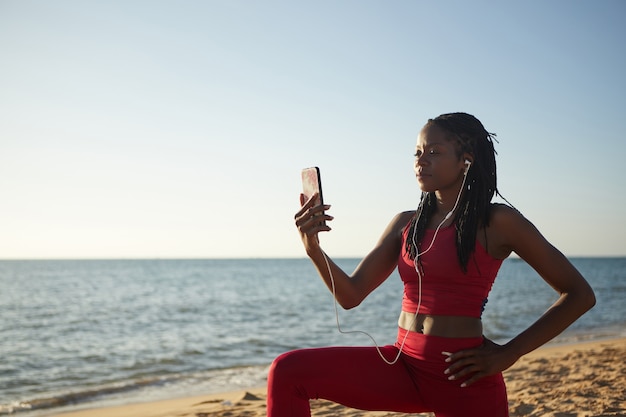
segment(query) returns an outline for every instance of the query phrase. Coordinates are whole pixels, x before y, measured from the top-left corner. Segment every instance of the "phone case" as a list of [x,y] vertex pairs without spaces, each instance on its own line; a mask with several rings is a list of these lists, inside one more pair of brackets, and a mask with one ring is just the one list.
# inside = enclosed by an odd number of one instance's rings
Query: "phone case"
[[317,192],[318,196],[316,199],[314,206],[321,205],[323,204],[323,196],[322,192],[320,171],[318,167],[310,167],[302,170],[302,177],[303,193],[307,199]]

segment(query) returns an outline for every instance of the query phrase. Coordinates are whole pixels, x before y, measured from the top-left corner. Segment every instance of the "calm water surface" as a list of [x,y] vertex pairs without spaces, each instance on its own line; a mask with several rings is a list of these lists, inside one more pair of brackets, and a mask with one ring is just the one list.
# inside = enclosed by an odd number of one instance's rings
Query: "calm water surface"
[[[17,414],[24,417],[50,414],[68,407],[88,407],[203,394],[264,385],[267,368],[276,355],[294,348],[328,345],[372,345],[364,335],[342,335],[337,332],[331,296],[307,259],[239,259],[235,260],[120,260],[68,261],[0,261],[0,414]],[[522,261],[510,259],[504,262],[483,317],[487,336],[501,342],[508,340],[533,322],[556,298],[556,294]],[[557,343],[626,335],[626,258],[579,258],[571,260],[595,288],[598,305],[557,339]],[[372,334],[380,345],[394,343],[402,290],[399,276],[395,273],[357,309],[339,312],[344,330],[364,330]],[[357,259],[342,259],[337,262],[350,272],[357,264]]]

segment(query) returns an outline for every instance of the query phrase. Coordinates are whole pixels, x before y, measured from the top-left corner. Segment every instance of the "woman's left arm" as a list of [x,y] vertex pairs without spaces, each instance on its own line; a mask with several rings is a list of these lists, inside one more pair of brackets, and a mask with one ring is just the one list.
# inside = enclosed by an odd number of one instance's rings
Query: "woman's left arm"
[[452,364],[448,370],[452,380],[461,380],[471,375],[462,385],[467,386],[484,376],[500,372],[510,367],[522,356],[536,349],[555,337],[595,305],[595,295],[589,284],[578,271],[561,252],[549,243],[534,226],[517,211],[505,206],[495,206],[489,235],[494,237],[501,250],[508,252],[513,251],[531,266],[560,295],[557,300],[536,322],[503,346],[487,341],[481,348],[457,352],[448,359]]

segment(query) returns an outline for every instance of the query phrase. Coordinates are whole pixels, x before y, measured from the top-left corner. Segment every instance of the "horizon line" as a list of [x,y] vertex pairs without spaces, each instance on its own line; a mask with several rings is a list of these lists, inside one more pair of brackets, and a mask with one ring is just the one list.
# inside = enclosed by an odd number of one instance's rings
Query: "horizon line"
[[[165,260],[170,261],[181,260],[285,260],[310,259],[305,256],[230,256],[214,257],[207,256],[203,257],[32,257],[0,258],[0,262],[11,261],[122,261],[126,260],[149,261]],[[611,255],[577,255],[565,256],[569,259],[579,259],[583,258],[592,259],[607,259],[626,258],[626,255],[613,254]],[[346,255],[342,256],[334,256],[333,259],[362,259],[364,256],[353,256]],[[524,260],[515,254],[504,259]]]

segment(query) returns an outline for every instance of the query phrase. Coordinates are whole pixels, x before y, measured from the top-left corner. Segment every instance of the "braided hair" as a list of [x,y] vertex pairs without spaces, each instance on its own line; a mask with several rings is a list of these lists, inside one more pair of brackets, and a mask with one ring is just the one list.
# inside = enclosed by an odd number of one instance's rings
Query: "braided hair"
[[[475,249],[476,236],[479,227],[485,227],[489,225],[491,202],[494,195],[501,195],[497,189],[495,150],[493,142],[496,135],[487,131],[479,120],[473,116],[466,113],[448,113],[428,120],[426,127],[436,125],[448,134],[448,138],[454,141],[457,155],[460,159],[464,152],[473,155],[473,161],[465,182],[465,188],[462,192],[458,207],[454,216],[454,222],[456,229],[456,244],[458,261],[463,271],[467,273],[467,264]],[[437,207],[435,193],[422,193],[419,206],[409,226],[409,233],[406,243],[406,249],[412,260],[416,257],[420,250],[412,242],[421,242],[429,221]]]

